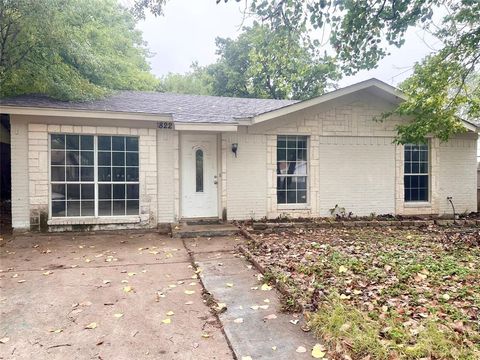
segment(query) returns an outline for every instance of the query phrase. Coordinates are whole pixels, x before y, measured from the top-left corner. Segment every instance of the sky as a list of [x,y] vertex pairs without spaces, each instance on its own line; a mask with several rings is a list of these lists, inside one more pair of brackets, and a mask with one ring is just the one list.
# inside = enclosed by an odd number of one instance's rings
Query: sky
[[[170,72],[177,73],[184,73],[188,71],[192,62],[198,61],[200,65],[207,65],[216,61],[215,48],[215,40],[216,36],[236,38],[241,31],[243,17],[241,10],[244,3],[231,0],[227,3],[221,2],[217,5],[215,0],[169,0],[165,8],[165,16],[157,17],[150,14],[136,26],[143,32],[143,37],[153,55],[150,59],[152,71],[156,76],[161,76]],[[362,71],[353,76],[344,78],[339,82],[339,86],[346,86],[373,77],[377,78],[391,85],[397,85],[411,74],[413,65],[433,51],[431,47],[439,44],[421,29],[413,28],[407,32],[405,45],[399,49],[391,47],[391,54],[380,62],[377,68],[369,71]]]

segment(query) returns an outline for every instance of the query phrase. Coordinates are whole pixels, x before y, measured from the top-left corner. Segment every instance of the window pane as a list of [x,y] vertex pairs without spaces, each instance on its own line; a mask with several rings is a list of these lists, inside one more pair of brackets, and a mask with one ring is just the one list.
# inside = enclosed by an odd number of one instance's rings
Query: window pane
[[287,203],[296,203],[296,191],[287,191]]
[[119,151],[124,151],[125,149],[125,137],[112,136],[112,150]]
[[129,200],[127,202],[127,207],[126,211],[127,215],[138,215],[139,213],[139,201],[133,200],[135,201]]
[[139,185],[137,184],[127,184],[127,199],[139,199]]
[[286,150],[284,149],[277,149],[277,161],[285,161],[287,156],[286,154]]
[[78,201],[67,201],[67,216],[80,216],[80,202]]
[[81,138],[81,149],[84,150],[92,150],[94,149],[94,145],[93,136],[88,136],[82,135]]
[[307,195],[306,191],[301,190],[303,191],[297,191],[297,203],[306,203],[307,201]]
[[81,167],[81,181],[94,181],[94,168],[92,167]]
[[297,147],[297,140],[296,136],[287,136],[287,148],[290,149],[296,149]]
[[65,185],[63,184],[52,184],[52,190],[51,195],[52,201],[55,200],[65,200],[66,196]]
[[286,191],[280,190],[282,191],[278,191],[277,189],[277,202],[278,204],[282,204],[286,203]]
[[109,216],[112,214],[111,209],[112,203],[109,199],[109,201],[106,201],[102,200],[104,201],[99,201],[98,210],[99,217],[100,216]]
[[103,165],[111,166],[111,152],[98,152],[98,165],[102,166]]
[[94,155],[93,151],[82,151],[81,154],[81,165],[89,165],[93,166],[94,164]]
[[61,150],[63,151],[53,150],[55,151],[51,151],[51,164],[54,165],[64,165],[65,163],[65,151]]
[[296,190],[296,178],[294,177],[287,177],[287,190]]
[[429,188],[428,171],[428,145],[424,144],[419,145],[413,144],[406,144],[404,147],[404,153],[405,157],[404,170],[405,174],[404,179],[404,191],[405,189],[404,199],[406,202],[411,201],[428,201]]
[[197,150],[195,154],[196,160],[196,192],[203,192],[204,188],[203,184],[204,180],[204,176],[203,171],[204,173],[203,156],[203,151],[201,150]]
[[112,181],[117,181],[121,182],[125,181],[125,168],[123,167],[112,167]]
[[277,190],[285,190],[287,185],[286,179],[287,178],[283,176],[279,176],[278,178],[277,176]]
[[79,161],[80,153],[77,151],[67,151],[66,154],[66,164],[69,165],[79,165]]
[[81,187],[81,198],[82,200],[87,199],[94,199],[94,184],[82,184]]
[[112,165],[115,166],[121,166],[125,165],[125,153],[123,152],[112,152]]
[[117,199],[115,200],[121,199],[125,199],[125,185],[123,184],[114,184],[113,187],[113,199]]
[[138,166],[139,164],[138,157],[138,153],[128,153],[127,151],[126,156],[126,165],[129,166]]
[[125,202],[124,200],[122,201],[113,201],[113,215],[125,215]]
[[298,138],[297,145],[298,143],[298,148],[303,149],[307,149],[307,137],[305,136],[299,136]]
[[296,159],[296,150],[295,148],[291,149],[289,148],[287,151],[287,160],[290,161],[295,161]]
[[67,166],[66,169],[66,181],[79,181],[79,167]]
[[64,201],[52,201],[52,216],[55,217],[62,217],[66,216],[65,209],[66,211],[66,202]]
[[51,181],[65,181],[65,167],[63,166],[52,166],[51,169]]
[[94,216],[94,201],[82,201],[81,204],[81,216]]
[[307,189],[307,178],[305,177],[296,177],[297,183],[297,189]]
[[78,184],[67,184],[67,199],[70,200],[79,200],[80,198],[80,185]]
[[101,150],[111,150],[111,137],[109,136],[99,136],[98,139],[98,149]]
[[99,184],[98,186],[99,196],[98,194],[99,199],[111,199],[112,197],[111,189],[112,185],[110,184]]
[[126,181],[138,181],[139,179],[139,171],[137,167],[127,167],[126,170]]
[[284,136],[278,136],[277,139],[277,148],[285,149],[286,147],[286,137]]
[[65,135],[63,134],[52,134],[51,137],[51,148],[54,149],[65,149]]
[[109,167],[98,167],[98,181],[111,181],[111,168]]
[[126,150],[129,151],[138,151],[138,138],[136,137],[127,137],[126,140]]
[[298,150],[297,151],[297,159],[300,160],[307,161],[307,150],[305,149],[300,149]]
[[79,148],[79,136],[77,135],[66,135],[66,147],[67,151],[69,149],[78,150]]

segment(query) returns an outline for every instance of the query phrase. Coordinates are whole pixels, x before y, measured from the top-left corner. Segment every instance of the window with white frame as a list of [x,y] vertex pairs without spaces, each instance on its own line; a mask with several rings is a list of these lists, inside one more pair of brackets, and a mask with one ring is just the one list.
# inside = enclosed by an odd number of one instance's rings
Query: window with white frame
[[51,217],[77,217],[139,215],[139,169],[138,138],[122,136],[103,136],[60,134],[50,134],[50,151]]
[[405,202],[422,202],[429,201],[429,149],[428,144],[404,144],[404,198]]
[[277,204],[303,204],[307,203],[307,169],[308,167],[307,136],[285,135],[281,135],[277,137]]

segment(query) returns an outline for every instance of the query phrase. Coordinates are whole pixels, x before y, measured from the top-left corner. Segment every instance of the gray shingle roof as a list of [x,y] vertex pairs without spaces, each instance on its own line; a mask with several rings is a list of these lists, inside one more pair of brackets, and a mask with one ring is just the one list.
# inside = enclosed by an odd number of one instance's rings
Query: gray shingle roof
[[24,95],[10,98],[0,99],[0,106],[32,107],[79,110],[125,112],[151,114],[171,114],[176,122],[225,123],[235,123],[236,119],[250,117],[287,106],[297,102],[290,100],[279,100],[225,97],[152,92],[128,91],[119,91],[103,99],[87,102],[66,102],[52,99],[42,95]]

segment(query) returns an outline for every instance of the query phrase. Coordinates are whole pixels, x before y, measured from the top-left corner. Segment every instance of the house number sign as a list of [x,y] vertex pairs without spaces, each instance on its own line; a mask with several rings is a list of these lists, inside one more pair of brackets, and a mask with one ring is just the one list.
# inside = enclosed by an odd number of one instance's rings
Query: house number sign
[[173,129],[173,123],[171,122],[161,121],[163,122],[158,122],[158,128],[161,129]]

